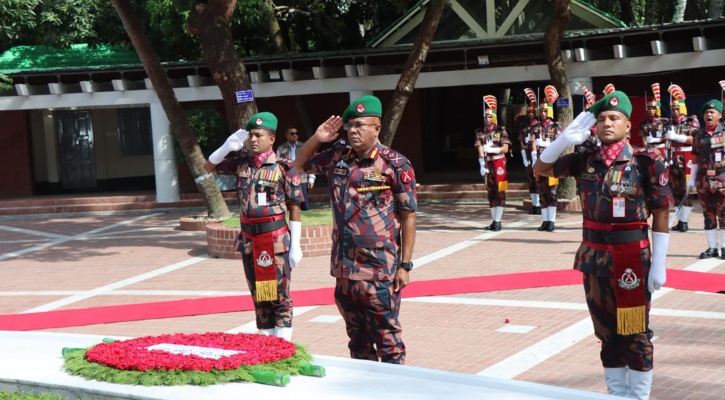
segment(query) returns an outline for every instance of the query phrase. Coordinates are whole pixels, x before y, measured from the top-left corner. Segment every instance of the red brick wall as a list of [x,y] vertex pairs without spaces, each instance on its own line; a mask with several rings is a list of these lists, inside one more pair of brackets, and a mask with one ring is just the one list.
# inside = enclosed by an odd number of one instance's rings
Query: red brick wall
[[4,167],[3,172],[0,176],[0,197],[23,196],[31,196],[33,192],[30,140],[30,135],[26,111],[2,111],[0,115],[0,158]]
[[[206,225],[207,237],[207,250],[208,254],[216,258],[231,259],[241,259],[241,254],[233,248],[236,239],[241,231],[239,228],[230,228],[222,226],[220,223],[210,223]],[[310,257],[321,256],[330,254],[332,241],[331,242],[332,226],[311,226],[302,228],[300,243],[303,253],[303,257]]]

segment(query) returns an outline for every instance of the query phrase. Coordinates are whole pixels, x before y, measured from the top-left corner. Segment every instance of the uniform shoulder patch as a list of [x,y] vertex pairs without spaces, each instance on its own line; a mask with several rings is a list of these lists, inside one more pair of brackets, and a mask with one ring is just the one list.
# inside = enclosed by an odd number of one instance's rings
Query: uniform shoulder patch
[[293,167],[293,163],[290,159],[286,158],[279,158],[278,160],[277,158],[277,163],[287,169],[291,169]]
[[351,147],[348,142],[344,139],[338,139],[332,146],[332,148],[336,150],[349,148]]
[[389,147],[382,146],[382,149],[379,154],[383,158],[391,164],[395,168],[399,167],[409,162],[407,158],[398,152],[388,148]]

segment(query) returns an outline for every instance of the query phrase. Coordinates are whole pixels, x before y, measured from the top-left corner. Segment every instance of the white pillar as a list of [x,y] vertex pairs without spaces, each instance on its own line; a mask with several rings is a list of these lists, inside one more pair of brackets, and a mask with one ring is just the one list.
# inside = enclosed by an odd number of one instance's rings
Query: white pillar
[[583,90],[582,92],[582,87],[585,86],[591,90],[592,92],[596,92],[593,87],[593,83],[591,78],[585,77],[579,78],[568,78],[568,84],[570,91],[572,95],[584,95]]
[[151,103],[150,106],[154,162],[156,193],[156,201],[162,203],[179,201],[179,187],[177,165],[176,158],[174,153],[173,138],[169,130],[169,121],[160,103]]
[[373,95],[373,91],[361,90],[359,91],[350,91],[349,94],[350,103],[354,101],[360,97],[366,95]]

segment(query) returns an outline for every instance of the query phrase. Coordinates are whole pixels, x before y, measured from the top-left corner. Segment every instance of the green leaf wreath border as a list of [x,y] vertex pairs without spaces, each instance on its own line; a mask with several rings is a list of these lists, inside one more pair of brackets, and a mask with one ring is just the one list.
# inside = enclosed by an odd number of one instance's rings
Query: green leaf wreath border
[[84,377],[88,380],[95,380],[119,384],[150,386],[169,386],[190,385],[205,386],[243,381],[248,382],[256,382],[251,372],[256,371],[271,372],[292,375],[299,375],[301,365],[312,361],[312,357],[303,345],[294,344],[297,350],[295,355],[286,359],[270,363],[250,365],[242,365],[236,369],[224,370],[213,369],[208,372],[195,370],[189,371],[176,370],[172,371],[152,370],[143,372],[118,369],[87,361],[85,355],[93,346],[66,354],[63,369],[71,375]]

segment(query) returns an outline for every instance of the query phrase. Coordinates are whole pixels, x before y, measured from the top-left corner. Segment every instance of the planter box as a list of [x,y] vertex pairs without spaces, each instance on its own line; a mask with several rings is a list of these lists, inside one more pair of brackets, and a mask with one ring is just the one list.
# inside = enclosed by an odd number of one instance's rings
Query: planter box
[[185,231],[206,231],[206,226],[210,223],[221,223],[224,219],[216,219],[212,220],[208,219],[199,219],[192,217],[184,217],[179,219],[179,225],[180,223],[179,229]]
[[[241,253],[234,249],[234,245],[236,238],[241,234],[241,229],[222,226],[220,222],[215,222],[206,224],[207,240],[207,251],[209,255],[216,258],[231,259],[241,259]],[[331,238],[332,230],[332,225],[324,225],[322,226],[312,226],[302,227],[300,242],[304,258],[310,257],[330,255],[332,242]]]

